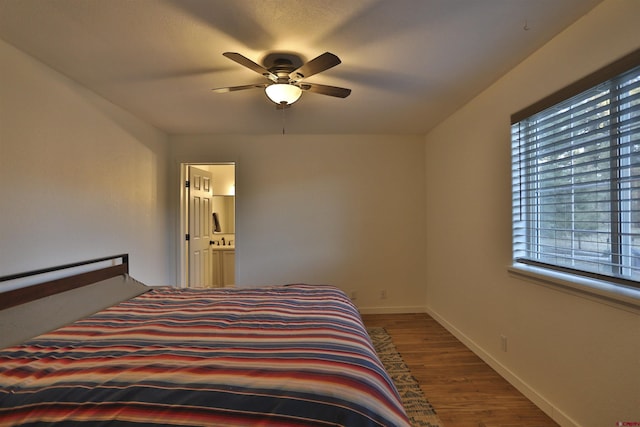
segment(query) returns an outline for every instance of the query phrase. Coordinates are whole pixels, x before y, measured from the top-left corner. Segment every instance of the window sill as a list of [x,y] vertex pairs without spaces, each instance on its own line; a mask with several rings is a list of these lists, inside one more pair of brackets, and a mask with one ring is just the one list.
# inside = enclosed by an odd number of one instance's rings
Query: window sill
[[521,278],[527,279],[546,286],[550,286],[565,291],[622,309],[630,310],[636,313],[640,312],[640,290],[634,289],[613,284],[605,281],[581,277],[565,273],[558,272],[538,267],[515,263],[508,268],[510,273]]

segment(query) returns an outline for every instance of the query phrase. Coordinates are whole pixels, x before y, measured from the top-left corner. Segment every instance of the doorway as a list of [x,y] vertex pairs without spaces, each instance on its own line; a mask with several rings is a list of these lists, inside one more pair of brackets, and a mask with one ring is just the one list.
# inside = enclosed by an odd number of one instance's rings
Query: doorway
[[180,257],[178,280],[180,286],[200,288],[219,287],[233,287],[235,283],[235,250],[236,246],[235,229],[236,218],[235,211],[235,163],[182,163],[180,167],[180,232],[178,236]]

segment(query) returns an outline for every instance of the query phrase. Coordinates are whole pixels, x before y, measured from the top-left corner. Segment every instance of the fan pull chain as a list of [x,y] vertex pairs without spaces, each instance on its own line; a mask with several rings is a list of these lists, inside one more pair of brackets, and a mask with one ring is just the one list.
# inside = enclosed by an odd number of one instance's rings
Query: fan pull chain
[[285,135],[285,110],[286,102],[283,101],[281,104],[282,112],[282,135]]

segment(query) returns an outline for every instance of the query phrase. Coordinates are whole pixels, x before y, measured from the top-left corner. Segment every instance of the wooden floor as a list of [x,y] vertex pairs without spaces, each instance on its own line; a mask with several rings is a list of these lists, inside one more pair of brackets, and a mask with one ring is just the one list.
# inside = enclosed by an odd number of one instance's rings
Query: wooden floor
[[445,427],[520,427],[527,426],[542,427],[558,425],[438,323],[426,314],[386,314],[382,315],[363,315],[364,324],[368,327],[383,326],[391,336],[398,350],[443,423]]

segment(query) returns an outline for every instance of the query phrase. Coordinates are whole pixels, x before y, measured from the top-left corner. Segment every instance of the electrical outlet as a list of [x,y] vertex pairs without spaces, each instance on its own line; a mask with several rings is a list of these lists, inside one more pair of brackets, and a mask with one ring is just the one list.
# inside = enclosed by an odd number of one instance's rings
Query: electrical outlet
[[507,352],[507,338],[505,335],[501,335],[500,337],[501,343],[501,348],[503,352]]
[[357,292],[354,290],[355,291],[351,291],[350,295],[350,299],[353,301],[355,301],[357,298]]
[[384,290],[381,290],[380,295],[380,299],[386,299],[387,297],[387,293],[386,289],[382,289]]

